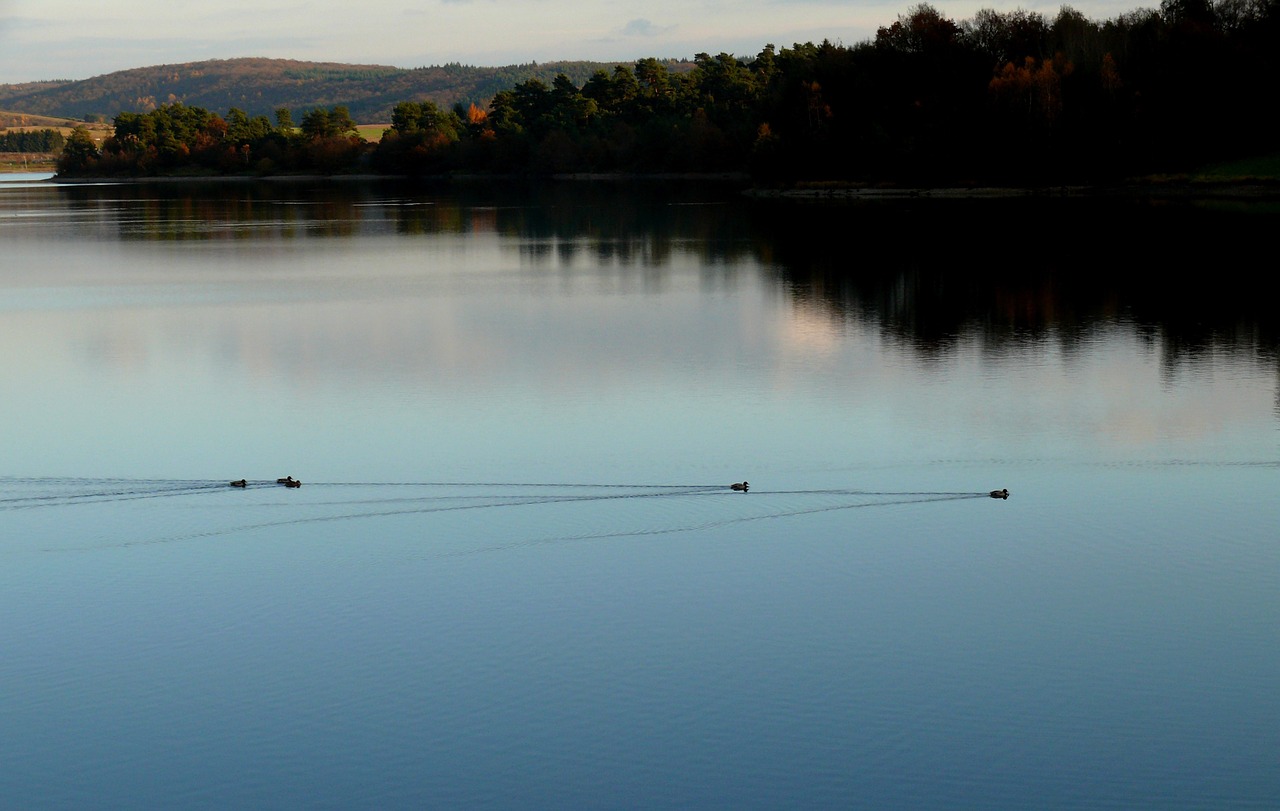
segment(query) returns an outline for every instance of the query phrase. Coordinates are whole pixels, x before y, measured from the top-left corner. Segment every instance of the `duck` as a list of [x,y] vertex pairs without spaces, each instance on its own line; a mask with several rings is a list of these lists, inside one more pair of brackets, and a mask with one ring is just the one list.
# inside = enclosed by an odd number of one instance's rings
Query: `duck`
[[735,491],[747,492],[749,488],[749,484],[747,481],[743,481],[743,482],[731,484],[731,489]]
[[994,490],[989,493],[990,497],[994,499],[1007,499],[1009,495],[1009,492],[1007,488],[999,490]]
[[295,481],[291,475],[286,477],[278,478],[275,483],[289,486],[294,486],[293,484],[296,480]]
[[285,486],[291,488],[298,488],[302,484],[300,480],[295,480],[290,478],[285,482]]
[[247,487],[247,481],[244,479],[240,479],[229,482],[229,486],[234,487],[243,488]]

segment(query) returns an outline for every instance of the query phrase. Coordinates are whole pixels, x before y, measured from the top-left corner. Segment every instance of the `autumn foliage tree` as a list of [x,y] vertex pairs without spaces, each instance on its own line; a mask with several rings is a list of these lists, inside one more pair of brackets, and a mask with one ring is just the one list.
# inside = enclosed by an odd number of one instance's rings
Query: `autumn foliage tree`
[[650,58],[575,79],[566,74],[519,80],[495,90],[487,106],[465,100],[446,110],[425,99],[401,102],[376,148],[363,143],[345,106],[308,110],[296,129],[286,109],[272,123],[232,108],[224,119],[196,107],[165,105],[146,113],[122,113],[99,155],[78,139],[65,152],[66,171],[142,174],[169,172],[349,171],[367,166],[387,174],[424,175],[457,171],[539,175],[563,172],[746,172],[778,183],[815,178],[889,184],[1052,183],[1105,181],[1134,173],[1186,170],[1199,161],[1276,148],[1268,101],[1280,80],[1280,0],[1164,0],[1159,9],[1140,9],[1098,22],[1065,5],[1052,19],[1030,11],[980,10],[969,20],[954,21],[926,2],[910,7],[868,41],[848,46],[827,42],[764,47],[755,57],[698,53],[691,66]]
[[460,140],[465,126],[457,112],[442,110],[431,101],[417,102],[401,102],[393,109],[391,126],[384,131],[373,157],[375,166],[382,170],[412,175],[418,175],[441,172],[453,167],[455,159],[453,148]]
[[[264,174],[285,171],[342,172],[354,168],[367,146],[355,131],[355,124],[341,108],[312,118],[313,125],[324,121],[323,129],[306,133],[272,124],[265,116],[252,117],[233,107],[224,118],[202,108],[176,104],[161,106],[147,113],[120,113],[114,120],[114,133],[97,149],[87,134],[73,134],[74,143],[69,143],[58,166],[61,175],[145,176],[163,174],[217,174],[240,173]],[[278,121],[290,121],[287,111],[278,111]]]
[[83,127],[76,127],[67,139],[64,148],[57,161],[57,169],[59,174],[66,175],[88,175],[96,172],[100,155],[99,150],[88,130]]

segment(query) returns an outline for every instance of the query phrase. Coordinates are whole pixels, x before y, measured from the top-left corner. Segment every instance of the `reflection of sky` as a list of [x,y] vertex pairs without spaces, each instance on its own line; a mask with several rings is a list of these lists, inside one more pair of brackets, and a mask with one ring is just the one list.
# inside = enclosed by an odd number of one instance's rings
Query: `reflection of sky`
[[[666,463],[693,469],[745,458],[745,462],[833,466],[849,461],[1089,454],[1186,455],[1226,442],[1241,452],[1271,427],[1275,380],[1270,371],[1229,358],[1211,358],[1170,381],[1155,352],[1123,326],[1071,359],[1041,344],[992,358],[976,342],[961,342],[947,357],[926,362],[880,339],[874,327],[837,325],[818,313],[790,307],[754,274],[722,289],[704,289],[701,268],[677,255],[658,293],[633,285],[619,269],[529,269],[513,246],[489,239],[461,254],[448,247],[348,243],[322,257],[280,258],[254,270],[249,252],[220,267],[205,267],[210,258],[168,252],[118,288],[61,263],[41,273],[40,288],[5,286],[4,347],[5,420],[25,430],[6,434],[6,458],[39,473],[68,473],[90,466],[98,475],[246,475],[237,459],[259,457],[271,470],[287,461],[340,477],[343,467],[365,467],[364,478],[388,467],[399,476],[440,478],[439,461],[478,474],[510,463],[569,472],[577,466],[654,472]],[[145,249],[113,256],[115,262],[158,258]],[[382,272],[378,267],[399,262],[420,272]],[[83,265],[100,264],[101,256],[82,256]]]
[[837,320],[810,302],[791,301],[751,259],[716,267],[677,246],[661,268],[602,260],[592,251],[538,254],[517,238],[488,234],[304,239],[267,245],[252,240],[215,250],[187,243],[45,240],[28,229],[5,249],[11,260],[0,274],[0,374],[7,388],[0,415],[11,426],[0,446],[13,474],[225,477],[277,475],[429,480],[491,476],[504,480],[661,480],[672,474],[715,481],[752,468],[824,470],[930,459],[1267,457],[1274,420],[1275,372],[1237,356],[1199,358],[1169,372],[1155,346],[1118,323],[1066,356],[1055,342],[1028,342],[989,352],[977,336],[964,337],[945,353],[924,359],[863,320]]

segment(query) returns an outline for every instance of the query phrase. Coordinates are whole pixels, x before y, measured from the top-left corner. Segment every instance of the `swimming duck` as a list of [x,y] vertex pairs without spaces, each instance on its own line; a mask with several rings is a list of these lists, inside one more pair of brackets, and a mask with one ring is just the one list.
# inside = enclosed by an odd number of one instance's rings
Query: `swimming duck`
[[297,488],[301,486],[301,481],[290,478],[285,482],[285,486],[291,488]]
[[233,487],[243,488],[247,487],[247,482],[244,478],[239,480],[232,481],[228,484]]
[[992,498],[1007,499],[1009,495],[1009,492],[1006,487],[1005,489],[991,491],[989,495]]
[[749,483],[746,481],[738,483],[733,483],[730,488],[735,491],[747,492],[749,488]]
[[296,480],[295,481],[292,476],[285,477],[276,479],[276,483],[288,486],[294,486],[293,484]]

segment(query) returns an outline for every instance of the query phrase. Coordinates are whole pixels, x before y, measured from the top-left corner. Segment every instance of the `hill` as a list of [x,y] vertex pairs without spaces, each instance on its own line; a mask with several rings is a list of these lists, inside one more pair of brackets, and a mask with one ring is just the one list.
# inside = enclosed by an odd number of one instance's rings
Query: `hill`
[[[135,68],[83,80],[0,85],[0,108],[29,114],[90,120],[111,118],[120,112],[147,112],[163,104],[178,102],[224,113],[233,106],[253,115],[271,115],[276,108],[285,107],[296,113],[323,106],[345,105],[357,121],[387,121],[396,102],[429,100],[447,108],[458,102],[483,105],[497,92],[533,77],[549,82],[562,72],[580,86],[598,69],[611,71],[615,63],[567,61],[496,67],[476,67],[453,64],[408,69],[379,65],[360,65],[259,58],[241,58]],[[667,63],[675,72],[692,66],[672,59]]]
[[29,114],[16,112],[0,109],[0,131],[13,130],[26,130],[49,129],[68,130],[78,125],[82,121],[59,117]]

